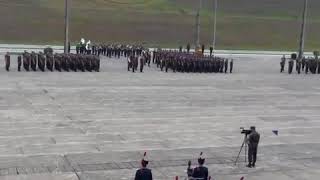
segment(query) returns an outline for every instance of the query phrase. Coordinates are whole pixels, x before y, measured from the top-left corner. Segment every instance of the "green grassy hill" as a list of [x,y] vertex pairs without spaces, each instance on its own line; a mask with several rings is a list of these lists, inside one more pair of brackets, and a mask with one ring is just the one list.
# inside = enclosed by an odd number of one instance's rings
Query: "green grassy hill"
[[[198,0],[71,0],[71,39],[74,43],[83,37],[100,42],[135,42],[146,43],[153,46],[167,46],[171,47],[194,42],[195,20],[195,10],[198,5]],[[298,44],[297,39],[299,35],[303,0],[219,0],[217,39],[217,45],[219,49],[276,49],[281,50],[296,49]],[[64,21],[64,0],[0,0],[0,43],[25,43],[48,44],[59,44],[63,42],[64,35],[63,31]],[[320,4],[320,0],[309,0],[308,38],[306,42],[306,48],[310,50],[320,49],[320,12],[317,8]],[[212,41],[213,0],[203,0],[203,9],[201,15],[201,42],[209,45]]]

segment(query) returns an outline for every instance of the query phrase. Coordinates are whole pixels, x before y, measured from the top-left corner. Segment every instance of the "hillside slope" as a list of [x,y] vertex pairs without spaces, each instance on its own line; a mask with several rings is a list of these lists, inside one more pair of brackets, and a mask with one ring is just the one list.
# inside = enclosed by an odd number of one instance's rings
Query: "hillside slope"
[[[192,0],[78,0],[71,0],[71,39],[74,43],[82,37],[101,42],[145,42],[151,45],[174,46],[194,41],[195,18],[194,13],[199,1]],[[303,2],[302,0],[219,0],[217,39],[218,48],[229,49],[296,49],[300,26],[300,19]],[[64,0],[0,0],[0,43],[36,43],[47,44],[51,43],[58,44],[63,42],[64,10]],[[309,50],[320,48],[320,13],[317,9],[320,5],[320,1],[310,0],[309,7],[308,37],[306,46]],[[212,14],[213,0],[204,0],[201,18],[201,43],[208,44],[212,43]]]

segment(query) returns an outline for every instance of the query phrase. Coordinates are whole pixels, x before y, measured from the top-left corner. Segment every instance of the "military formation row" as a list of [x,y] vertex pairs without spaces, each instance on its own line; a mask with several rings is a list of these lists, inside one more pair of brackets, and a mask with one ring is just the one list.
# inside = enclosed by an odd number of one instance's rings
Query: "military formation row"
[[[39,70],[44,72],[46,69],[50,71],[54,71],[55,70],[60,72],[63,71],[83,71],[81,72],[87,71],[91,72],[94,71],[99,72],[100,68],[100,59],[98,56],[90,55],[65,54],[45,54],[41,52],[37,53],[33,52],[32,53],[24,52],[23,54],[18,56],[17,61],[18,67],[18,71],[21,71],[21,65],[27,71],[35,71]],[[8,52],[5,56],[6,71],[10,71],[10,62],[11,58]]]
[[79,54],[84,54],[103,55],[109,57],[109,58],[114,57],[119,58],[122,56],[127,57],[131,54],[140,56],[143,53],[141,52],[145,49],[140,45],[133,45],[113,44],[98,44],[100,45],[94,44],[85,44],[79,43],[76,47],[76,53]]
[[165,51],[154,52],[153,62],[157,64],[157,67],[161,69],[161,71],[165,70],[167,73],[169,69],[175,72],[187,72],[187,73],[191,72],[196,73],[196,72],[203,73],[225,73],[229,72],[232,73],[233,69],[233,61],[231,58],[230,63],[228,59],[219,57],[211,56],[206,56],[181,52]]
[[127,69],[128,71],[132,70],[132,72],[133,72],[137,71],[139,64],[140,66],[140,71],[142,74],[144,67],[144,66],[148,65],[148,67],[150,67],[151,59],[151,53],[148,51],[143,51],[141,55],[140,56],[138,55],[130,54],[127,59],[127,63],[128,63]]
[[[288,61],[288,73],[291,74],[292,74],[295,65],[296,72],[299,74],[304,71],[307,75],[310,71],[313,74],[320,74],[320,59],[314,58],[308,58],[296,59],[294,55],[293,58],[292,56]],[[282,73],[284,71],[286,63],[286,59],[284,55],[281,59],[280,66],[280,72]]]

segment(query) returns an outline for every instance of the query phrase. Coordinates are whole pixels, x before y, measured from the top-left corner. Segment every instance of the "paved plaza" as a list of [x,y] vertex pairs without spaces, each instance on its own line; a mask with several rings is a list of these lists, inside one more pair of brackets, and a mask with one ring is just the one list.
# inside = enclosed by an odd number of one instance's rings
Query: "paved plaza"
[[[191,160],[196,166],[196,159],[200,152],[204,152],[211,176],[216,180],[238,180],[243,176],[248,180],[318,180],[320,175],[320,75],[304,74],[280,74],[279,56],[234,55],[234,74],[167,73],[159,71],[153,64],[151,68],[145,67],[144,73],[127,72],[125,59],[110,59],[101,57],[101,72],[17,72],[16,57],[12,57],[11,72],[6,72],[4,68],[4,57],[1,53],[0,86],[0,180],[131,180],[138,167],[144,151],[148,153],[155,180],[173,180],[176,175],[183,179],[186,175],[187,161]],[[257,167],[252,169],[245,168],[244,153],[242,153],[238,165],[233,164],[244,138],[240,131],[240,127],[248,128],[254,124],[261,135],[261,142],[259,147]],[[279,130],[279,136],[275,135],[271,130]]]

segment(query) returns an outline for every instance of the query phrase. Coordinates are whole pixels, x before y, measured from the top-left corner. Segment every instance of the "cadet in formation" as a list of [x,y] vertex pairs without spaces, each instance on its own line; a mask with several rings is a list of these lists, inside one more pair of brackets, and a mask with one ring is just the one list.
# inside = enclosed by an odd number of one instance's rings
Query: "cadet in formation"
[[[293,73],[294,67],[295,65],[295,69],[298,74],[299,74],[304,71],[306,73],[304,74],[308,74],[310,72],[313,74],[320,74],[320,59],[316,56],[312,58],[310,57],[308,58],[304,57],[300,59],[298,59],[296,54],[291,54],[291,56],[288,61],[288,73],[291,74]],[[284,55],[281,59],[280,66],[280,72],[282,73],[284,70],[286,62],[286,59]]]
[[171,51],[159,51],[154,53],[154,61],[157,65],[157,66],[161,71],[165,71],[168,72],[168,70],[172,70],[174,72],[187,72],[187,73],[191,72],[196,73],[196,72],[205,73],[227,73],[229,68],[231,74],[233,70],[233,60],[231,60],[229,65],[229,60],[225,58],[216,57],[212,56],[207,56],[191,54],[183,52]]
[[9,53],[6,53],[5,58],[5,65],[6,71],[9,71],[10,69],[10,57]]
[[[44,72],[46,69],[50,71],[54,71],[55,70],[60,72],[63,71],[83,71],[81,72],[87,71],[91,72],[93,71],[100,72],[100,60],[99,56],[93,55],[75,54],[61,53],[63,54],[54,53],[56,54],[48,53],[45,54],[41,52],[37,53],[33,52],[29,53],[25,51],[22,55],[22,59],[23,67],[26,71],[30,71],[30,67],[33,71],[37,71],[37,69]],[[18,56],[18,71],[21,71],[21,56]]]

